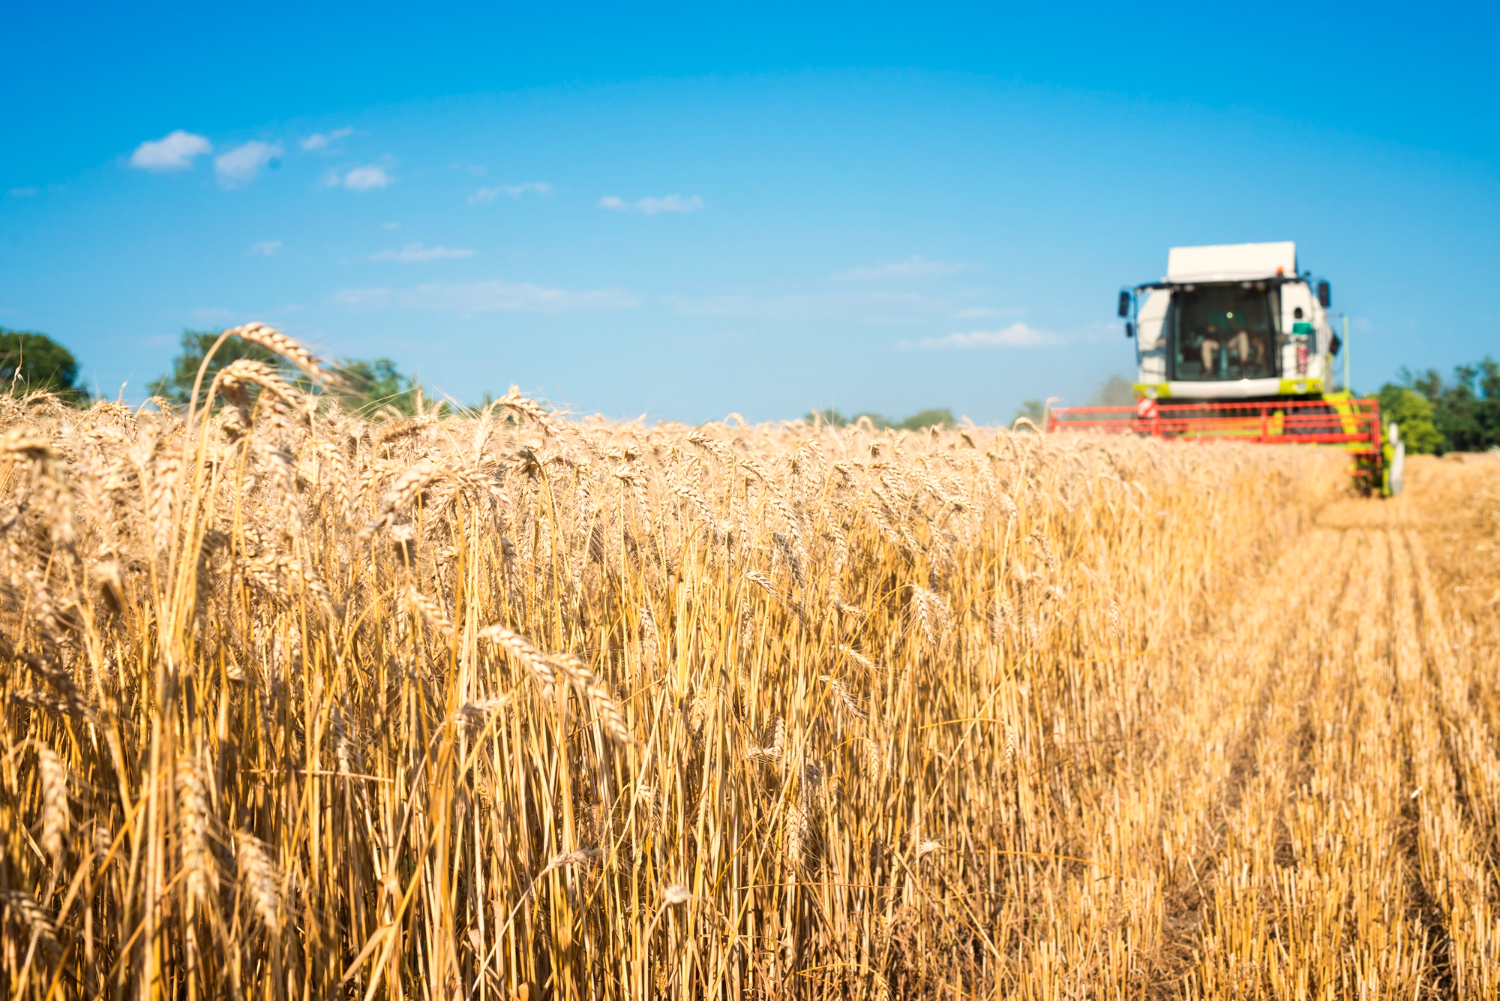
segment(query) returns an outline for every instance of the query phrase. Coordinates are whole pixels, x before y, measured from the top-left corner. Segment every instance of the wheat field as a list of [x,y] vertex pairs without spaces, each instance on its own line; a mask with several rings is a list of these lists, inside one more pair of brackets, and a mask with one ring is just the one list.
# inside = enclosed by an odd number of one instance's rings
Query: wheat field
[[1401,499],[1354,498],[1341,455],[1316,449],[1181,445],[971,427],[911,434],[857,426],[615,423],[565,416],[515,392],[480,411],[352,415],[317,389],[336,377],[296,343],[253,324],[236,332],[284,356],[286,372],[240,360],[204,382],[194,408],[66,407],[45,395],[0,398],[0,647],[5,695],[0,772],[0,976],[14,998],[548,998],[1481,998],[1500,992],[1499,456],[1412,460]]

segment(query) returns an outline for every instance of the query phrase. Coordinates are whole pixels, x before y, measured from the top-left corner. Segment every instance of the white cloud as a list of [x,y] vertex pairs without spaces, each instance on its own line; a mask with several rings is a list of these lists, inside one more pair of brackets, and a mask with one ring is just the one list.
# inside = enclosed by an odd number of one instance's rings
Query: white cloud
[[1022,311],[1017,308],[999,308],[973,307],[959,310],[954,314],[955,318],[964,319],[989,318],[1015,315]]
[[496,311],[560,312],[578,310],[612,310],[632,308],[638,305],[638,299],[627,291],[619,288],[591,291],[575,291],[539,286],[528,282],[514,283],[493,280],[457,285],[425,284],[400,295],[402,306],[466,313]]
[[15,187],[8,189],[8,194],[13,197],[36,197],[39,193],[39,188],[32,186],[26,186],[24,187]]
[[314,133],[300,140],[300,145],[303,151],[319,151],[328,149],[337,140],[353,135],[353,127],[344,127],[325,133]]
[[398,230],[401,228],[399,223],[395,222],[386,222],[381,224],[381,229],[391,231]]
[[260,256],[272,256],[277,253],[284,243],[279,240],[268,240],[266,241],[260,241],[252,245],[249,252],[251,255]]
[[351,169],[341,174],[335,171],[328,176],[327,183],[331,186],[342,186],[350,190],[361,192],[383,188],[392,183],[392,179],[384,168],[374,165],[368,165]]
[[654,215],[660,213],[689,213],[702,209],[705,204],[703,199],[697,195],[685,197],[675,193],[660,197],[650,196],[641,198],[631,204],[616,196],[604,196],[597,202],[600,207],[613,211],[632,212],[639,212],[646,215]]
[[330,301],[337,304],[357,306],[371,304],[384,304],[391,296],[391,290],[387,288],[375,288],[359,289],[351,288],[337,291],[330,297]]
[[1053,334],[1035,329],[1022,322],[1018,322],[997,330],[981,330],[964,333],[956,333],[936,338],[924,338],[914,343],[904,342],[897,346],[905,348],[970,348],[993,347],[1035,347],[1060,343],[1061,339]]
[[129,161],[131,167],[157,172],[189,169],[196,157],[211,152],[214,146],[205,137],[179,129],[158,140],[142,142],[133,152]]
[[215,172],[221,187],[232,188],[252,182],[262,167],[273,163],[284,151],[280,144],[274,144],[257,141],[249,141],[217,157],[214,162]]
[[483,312],[538,312],[551,313],[629,309],[639,305],[639,299],[627,290],[616,288],[591,291],[577,291],[546,287],[527,282],[518,283],[491,280],[454,285],[423,284],[411,289],[393,292],[389,289],[347,289],[334,293],[330,301],[347,305],[385,305],[392,302],[407,308],[456,313],[465,315]]
[[857,267],[832,275],[834,281],[859,282],[895,281],[934,277],[961,272],[967,270],[965,265],[923,259],[919,256],[914,256],[905,261],[894,263],[884,263],[869,267]]
[[499,195],[504,194],[514,200],[518,200],[526,194],[532,192],[542,196],[549,196],[553,190],[551,184],[544,182],[527,182],[522,184],[480,188],[467,199],[470,205],[488,203],[494,201]]
[[671,194],[661,198],[647,197],[638,200],[635,204],[636,209],[647,215],[653,215],[661,212],[680,213],[689,213],[699,210],[704,207],[704,200],[699,196],[695,195],[684,198],[676,194]]
[[399,250],[387,250],[371,255],[370,260],[377,261],[398,261],[404,263],[424,262],[433,260],[466,258],[475,256],[476,252],[471,249],[436,247],[426,247],[419,243],[409,243]]
[[757,297],[741,293],[703,297],[664,297],[663,301],[680,315],[729,317],[755,317],[785,319],[841,319],[879,325],[919,323],[925,326],[934,318],[946,313],[946,307],[916,292],[860,291]]

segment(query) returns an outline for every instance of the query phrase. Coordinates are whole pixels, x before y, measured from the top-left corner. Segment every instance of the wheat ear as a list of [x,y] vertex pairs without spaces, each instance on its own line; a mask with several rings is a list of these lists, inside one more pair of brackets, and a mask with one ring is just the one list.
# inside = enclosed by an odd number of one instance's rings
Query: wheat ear
[[42,824],[40,843],[45,851],[55,860],[61,860],[64,839],[70,830],[71,818],[68,797],[68,771],[62,759],[49,747],[37,740],[35,747],[38,758],[38,775],[40,780]]
[[280,881],[263,842],[248,832],[236,831],[234,836],[236,856],[241,884],[255,914],[264,928],[274,936],[280,929]]

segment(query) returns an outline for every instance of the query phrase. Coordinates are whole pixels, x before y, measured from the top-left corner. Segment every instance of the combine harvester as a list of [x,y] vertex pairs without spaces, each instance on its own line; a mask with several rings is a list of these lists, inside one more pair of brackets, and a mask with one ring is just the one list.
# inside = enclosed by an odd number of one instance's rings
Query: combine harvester
[[1314,444],[1341,447],[1350,453],[1356,483],[1364,492],[1391,495],[1401,490],[1404,449],[1394,423],[1384,434],[1377,399],[1355,399],[1348,390],[1347,352],[1343,390],[1332,391],[1333,360],[1342,342],[1329,323],[1330,284],[1298,269],[1294,242],[1171,248],[1166,279],[1120,291],[1119,316],[1126,318],[1125,335],[1136,339],[1138,372],[1135,407],[1081,407],[1052,409],[1046,425],[1049,432],[1081,431],[1123,433],[1190,441],[1228,440],[1272,444]]

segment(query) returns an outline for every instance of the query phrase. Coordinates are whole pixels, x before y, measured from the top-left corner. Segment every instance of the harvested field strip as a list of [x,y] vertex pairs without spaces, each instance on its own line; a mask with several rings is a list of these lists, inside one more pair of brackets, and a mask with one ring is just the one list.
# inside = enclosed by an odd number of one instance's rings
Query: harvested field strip
[[1287,613],[1283,621],[1306,636],[1261,724],[1255,774],[1236,818],[1225,818],[1225,843],[1217,856],[1213,913],[1189,988],[1202,997],[1493,996],[1499,967],[1493,816],[1477,811],[1464,788],[1496,789],[1493,743],[1468,704],[1466,682],[1477,666],[1456,655],[1440,622],[1428,619],[1440,606],[1431,590],[1421,537],[1410,525],[1420,517],[1400,502],[1378,508],[1337,505],[1306,544],[1328,555],[1323,576],[1346,581],[1336,613],[1266,594]]

